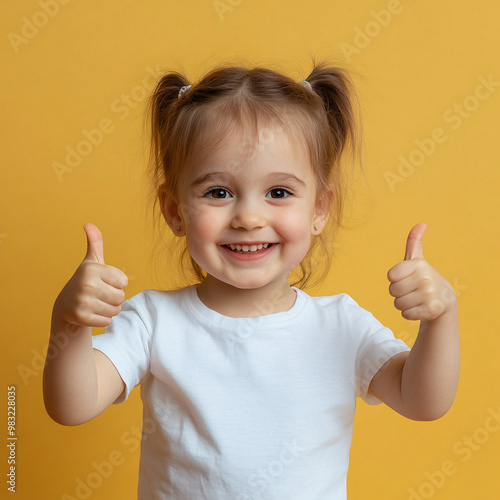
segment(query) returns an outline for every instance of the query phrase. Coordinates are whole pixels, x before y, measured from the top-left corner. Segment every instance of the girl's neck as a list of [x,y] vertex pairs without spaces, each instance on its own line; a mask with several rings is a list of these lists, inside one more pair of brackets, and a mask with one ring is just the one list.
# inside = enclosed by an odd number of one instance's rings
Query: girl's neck
[[218,280],[209,275],[197,288],[198,297],[207,307],[223,315],[231,317],[256,317],[290,310],[294,305],[296,298],[296,293],[287,282],[273,282],[263,287],[252,289],[241,289]]

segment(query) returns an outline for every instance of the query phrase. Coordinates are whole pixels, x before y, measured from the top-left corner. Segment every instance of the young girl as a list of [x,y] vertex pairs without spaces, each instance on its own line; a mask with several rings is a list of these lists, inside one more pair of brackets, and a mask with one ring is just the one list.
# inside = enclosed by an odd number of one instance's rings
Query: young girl
[[[425,224],[417,224],[408,236],[405,259],[389,270],[390,292],[404,318],[421,321],[418,337],[411,350],[346,294],[312,297],[301,290],[312,276],[311,254],[323,246],[328,264],[331,241],[321,235],[339,226],[345,187],[340,165],[348,149],[357,150],[352,84],[344,71],[321,62],[305,81],[297,82],[274,71],[260,68],[219,67],[191,86],[178,72],[163,75],[151,99],[153,179],[163,217],[176,236],[184,240],[198,283],[176,290],[147,289],[125,301],[126,275],[104,262],[102,233],[93,224],[84,224],[88,246],[85,258],[54,303],[51,338],[44,375],[44,399],[49,416],[63,425],[75,425],[90,421],[112,404],[123,402],[139,383],[144,410],[138,498],[142,500],[177,499],[247,500],[268,499],[345,500],[349,450],[357,395],[371,405],[383,402],[408,419],[437,420],[449,410],[456,393],[460,362],[456,295],[449,283],[423,258],[422,243]],[[105,334],[92,337],[90,328],[106,326]]]

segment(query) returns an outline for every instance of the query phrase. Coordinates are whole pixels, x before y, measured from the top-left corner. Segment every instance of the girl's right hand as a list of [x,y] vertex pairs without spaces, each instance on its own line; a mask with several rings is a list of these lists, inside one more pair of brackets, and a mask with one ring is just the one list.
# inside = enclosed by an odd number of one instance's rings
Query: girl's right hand
[[88,223],[83,226],[87,239],[87,252],[84,259],[74,274],[62,290],[55,301],[54,308],[61,320],[74,325],[92,327],[104,327],[112,324],[112,317],[117,315],[121,309],[121,305],[125,300],[124,288],[128,285],[128,277],[119,269],[113,266],[105,265],[103,253],[103,239],[99,230],[95,225]]

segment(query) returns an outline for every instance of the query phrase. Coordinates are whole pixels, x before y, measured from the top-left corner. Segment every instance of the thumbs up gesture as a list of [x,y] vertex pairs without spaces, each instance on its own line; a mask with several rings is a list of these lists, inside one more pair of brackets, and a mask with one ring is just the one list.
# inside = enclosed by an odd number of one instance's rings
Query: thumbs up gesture
[[55,302],[54,309],[62,320],[74,325],[93,327],[104,327],[111,324],[111,318],[119,313],[121,309],[121,305],[125,300],[124,288],[128,285],[128,277],[119,269],[105,264],[103,252],[103,239],[99,230],[95,225],[88,223],[83,226],[87,239],[87,251],[85,257],[71,278],[60,293]]
[[422,241],[427,226],[422,222],[413,227],[408,236],[404,261],[399,263],[390,269],[387,276],[390,282],[389,293],[395,298],[394,303],[395,307],[400,310],[403,317],[410,320],[434,320],[441,316],[456,305],[456,294],[451,286],[424,258],[422,247]]

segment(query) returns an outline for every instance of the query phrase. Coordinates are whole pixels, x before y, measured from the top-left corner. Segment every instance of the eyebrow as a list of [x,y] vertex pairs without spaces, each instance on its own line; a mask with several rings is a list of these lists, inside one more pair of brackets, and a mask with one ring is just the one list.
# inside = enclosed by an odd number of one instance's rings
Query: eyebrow
[[[286,172],[269,172],[264,178],[272,178],[283,182],[286,181],[292,181],[296,182],[306,188],[306,183],[294,175]],[[217,177],[222,178],[228,178],[232,177],[230,173],[224,172],[212,171],[214,172],[209,172],[198,177],[191,183],[191,186],[194,187],[205,182]]]

